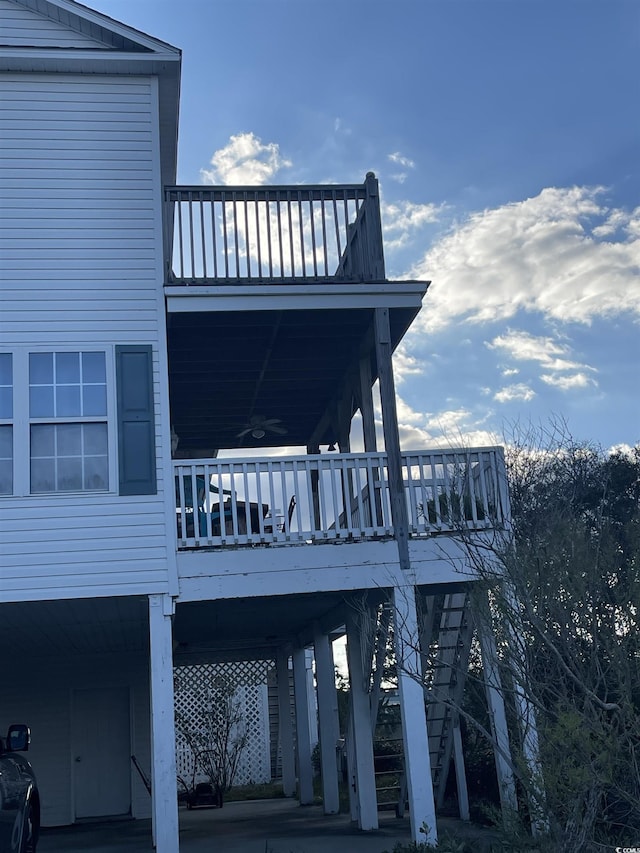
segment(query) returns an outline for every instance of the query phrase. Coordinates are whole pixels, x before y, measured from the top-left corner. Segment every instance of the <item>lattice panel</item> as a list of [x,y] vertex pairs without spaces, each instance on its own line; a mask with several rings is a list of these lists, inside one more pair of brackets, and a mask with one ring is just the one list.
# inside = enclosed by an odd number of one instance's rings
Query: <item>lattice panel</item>
[[[271,778],[270,743],[267,683],[267,674],[272,663],[261,661],[249,661],[220,664],[202,664],[181,666],[174,669],[176,714],[194,726],[200,715],[198,707],[206,696],[214,694],[221,682],[227,685],[232,695],[233,704],[238,707],[241,717],[238,732],[245,731],[248,740],[241,754],[234,785],[269,782]],[[182,733],[176,727],[176,758],[178,775],[189,784],[193,778],[194,756]],[[198,768],[195,781],[205,781],[204,777]]]

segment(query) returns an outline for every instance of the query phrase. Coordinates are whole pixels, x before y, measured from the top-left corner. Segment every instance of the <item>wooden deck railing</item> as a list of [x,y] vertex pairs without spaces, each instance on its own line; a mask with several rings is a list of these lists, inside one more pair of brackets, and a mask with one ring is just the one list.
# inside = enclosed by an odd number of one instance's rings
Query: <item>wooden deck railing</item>
[[[378,453],[365,453],[252,459],[195,460],[188,463],[174,463],[178,548],[238,546],[262,543],[294,543],[372,539],[393,535],[386,455]],[[414,537],[456,532],[460,529],[478,530],[503,525],[507,510],[503,459],[500,447],[483,449],[404,453],[402,459],[410,535]]]
[[229,187],[186,186],[165,188],[165,264],[167,284],[204,284],[237,281],[263,283],[295,280],[308,281],[384,281],[384,268],[377,179],[369,172],[363,185]]

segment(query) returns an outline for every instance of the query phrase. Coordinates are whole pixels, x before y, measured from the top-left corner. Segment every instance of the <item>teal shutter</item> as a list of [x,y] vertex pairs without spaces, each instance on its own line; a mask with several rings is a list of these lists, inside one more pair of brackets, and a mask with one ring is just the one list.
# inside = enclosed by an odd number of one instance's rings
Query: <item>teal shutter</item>
[[116,366],[118,433],[119,493],[123,496],[153,494],[157,493],[156,476],[155,422],[154,415],[153,390],[152,347],[147,345],[116,345]]

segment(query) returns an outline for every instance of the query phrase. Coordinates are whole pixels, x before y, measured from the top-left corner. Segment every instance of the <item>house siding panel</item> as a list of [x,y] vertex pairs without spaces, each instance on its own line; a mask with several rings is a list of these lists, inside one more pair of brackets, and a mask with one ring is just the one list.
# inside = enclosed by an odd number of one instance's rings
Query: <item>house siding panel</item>
[[[164,320],[157,83],[153,78],[0,73],[0,346],[9,349],[20,347],[104,347],[110,360],[116,344],[148,344],[152,346],[157,460],[163,457],[163,427],[169,431],[161,409]],[[162,492],[162,465],[157,465],[158,495],[119,498],[117,481],[112,481],[109,494],[31,496],[23,494],[0,499],[0,600],[29,600],[46,597],[129,594],[167,591],[168,565],[165,504]],[[108,424],[115,437],[115,417]]]
[[18,5],[10,0],[0,0],[0,14],[2,18],[2,32],[0,36],[0,44],[4,46],[30,46],[42,48],[105,48],[106,46],[93,39],[69,29],[61,24]]

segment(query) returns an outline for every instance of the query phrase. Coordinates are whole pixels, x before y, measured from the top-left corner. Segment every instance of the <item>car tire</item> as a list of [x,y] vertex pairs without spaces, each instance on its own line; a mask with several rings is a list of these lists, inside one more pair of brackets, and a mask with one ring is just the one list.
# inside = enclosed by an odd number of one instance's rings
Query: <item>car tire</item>
[[36,828],[34,824],[34,812],[32,804],[29,802],[26,807],[23,822],[22,840],[20,853],[36,853]]

